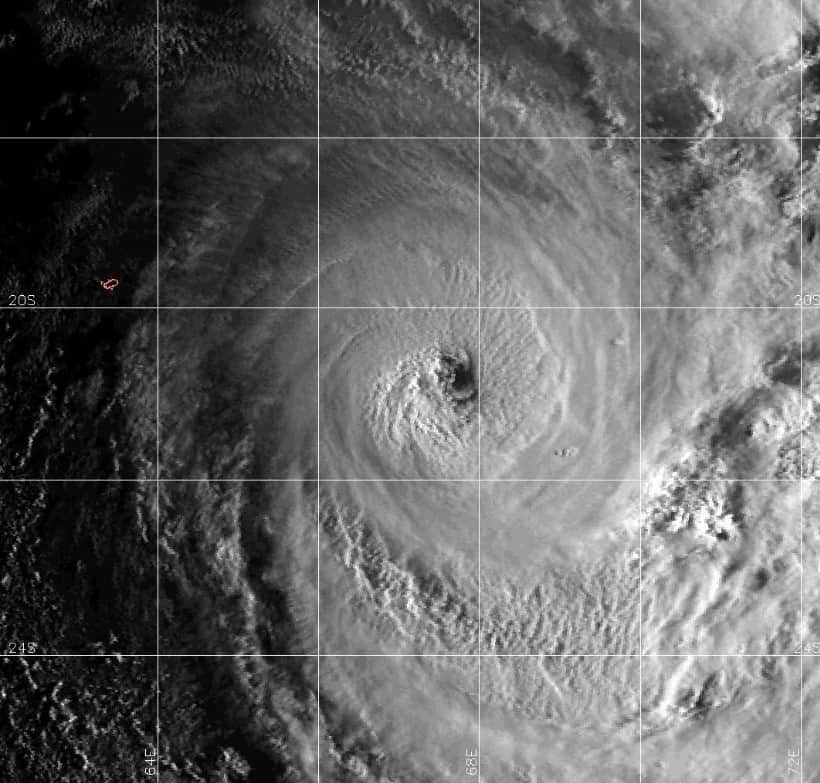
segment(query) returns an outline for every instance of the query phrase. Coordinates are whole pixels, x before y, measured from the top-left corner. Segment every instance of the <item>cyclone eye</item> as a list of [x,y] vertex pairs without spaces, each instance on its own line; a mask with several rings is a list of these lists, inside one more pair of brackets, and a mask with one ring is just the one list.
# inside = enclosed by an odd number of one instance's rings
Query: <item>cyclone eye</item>
[[450,352],[442,351],[437,358],[434,371],[442,390],[445,395],[456,403],[462,403],[470,401],[477,397],[477,385],[474,377],[473,364],[470,355],[464,351],[458,352]]

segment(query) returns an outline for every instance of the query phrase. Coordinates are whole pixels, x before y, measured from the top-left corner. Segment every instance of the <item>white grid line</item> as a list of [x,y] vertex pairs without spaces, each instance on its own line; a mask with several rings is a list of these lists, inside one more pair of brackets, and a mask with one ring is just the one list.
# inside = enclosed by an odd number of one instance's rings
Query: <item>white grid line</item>
[[[570,484],[588,484],[592,483],[615,484],[643,484],[652,483],[647,479],[621,478],[591,478],[587,479],[569,478],[398,478],[331,478],[309,479],[287,478],[234,478],[230,477],[172,478],[144,478],[140,479],[111,477],[113,478],[6,478],[0,479],[0,484],[31,483],[52,483],[56,484],[73,483],[122,483],[145,484],[194,483],[268,483],[275,484],[296,483],[300,484],[391,483],[474,484],[547,484],[551,483]],[[801,478],[780,478],[768,479],[727,477],[729,478],[700,479],[692,478],[688,479],[676,478],[676,483],[688,484],[731,483],[788,484],[796,485],[801,483]],[[820,482],[820,478],[803,478],[802,482]]]
[[[749,653],[705,653],[689,651],[666,653],[595,653],[582,651],[578,652],[546,653],[477,653],[473,652],[455,653],[437,653],[417,652],[395,653],[244,653],[185,653],[181,652],[169,653],[124,653],[118,652],[96,653],[46,653],[22,654],[0,653],[0,660],[54,658],[184,658],[254,658],[274,659],[357,658],[486,658],[490,659],[507,658],[513,659],[546,658],[564,659],[585,658],[715,658],[719,659],[732,658],[766,659],[775,658],[800,658],[802,653],[784,653],[771,652]],[[801,657],[820,658],[820,653],[804,653]]]
[[[800,99],[798,119],[799,127],[799,208],[800,288],[800,364],[798,477],[802,479],[804,468],[803,420],[804,402],[803,382],[804,340],[804,317],[803,290],[804,272],[803,233],[804,215],[803,192],[803,148],[804,144],[803,129],[804,97],[804,17],[803,0],[800,0]],[[802,783],[804,774],[803,702],[804,684],[804,575],[805,568],[804,555],[804,510],[803,483],[801,479],[800,486],[800,610],[799,618],[800,654],[800,739],[799,776]]]
[[156,289],[154,294],[156,341],[155,353],[156,369],[156,419],[155,424],[157,433],[156,454],[156,461],[154,466],[156,515],[154,522],[156,526],[156,628],[155,628],[157,652],[155,678],[156,676],[156,775],[158,780],[162,778],[162,759],[160,751],[161,712],[160,707],[160,624],[160,499],[160,440],[159,421],[160,403],[159,380],[160,371],[159,360],[160,341],[159,320],[160,251],[159,214],[160,207],[159,176],[160,159],[159,154],[159,84],[160,62],[160,0],[157,0],[156,61],[157,79],[155,101],[156,106],[155,125],[155,168],[156,207],[154,217],[156,221]]
[[156,0],[156,64],[155,127],[155,233],[156,274],[155,289],[155,312],[156,414],[155,492],[156,558],[155,588],[156,592],[156,668],[155,673],[156,685],[156,776],[160,780],[162,763],[160,749],[161,714],[160,701],[160,643],[160,533],[161,529],[160,468],[160,296],[160,44],[160,0]]
[[[610,142],[631,141],[664,142],[674,141],[689,142],[741,141],[746,142],[773,141],[794,141],[791,136],[677,136],[628,135],[552,136],[497,136],[493,135],[463,136],[340,136],[327,135],[307,136],[180,136],[156,135],[152,136],[81,136],[71,137],[49,136],[10,136],[0,137],[0,142],[42,142],[53,141],[76,142],[154,142],[159,141],[211,142],[270,141],[280,142],[351,141],[380,141],[393,142],[402,141],[449,142],[456,141],[473,142],[477,140],[486,141],[602,141]],[[806,141],[820,141],[820,136],[802,138]]]
[[317,390],[316,414],[317,418],[316,447],[316,554],[317,558],[316,573],[316,625],[316,745],[317,783],[321,783],[321,705],[320,694],[321,672],[321,484],[321,359],[321,236],[320,187],[321,135],[320,117],[321,107],[321,0],[316,0],[317,25],[316,36],[317,87],[316,110],[316,198],[317,234],[316,299],[317,352],[316,356]]
[[627,305],[542,305],[523,306],[461,305],[457,306],[443,305],[397,305],[341,306],[326,305],[316,306],[235,306],[229,305],[193,306],[83,306],[63,305],[20,307],[1,305],[0,309],[20,313],[42,310],[56,310],[83,311],[87,310],[142,311],[232,311],[239,310],[262,311],[344,311],[351,310],[374,311],[380,310],[395,311],[407,310],[412,311],[440,310],[451,311],[518,311],[522,312],[559,310],[564,311],[644,311],[648,310],[667,311],[743,311],[798,310],[800,306],[790,305],[720,305],[716,306],[656,305],[631,306]]
[[[639,358],[638,387],[639,421],[638,470],[640,478],[644,477],[643,466],[642,396],[643,356],[642,352],[643,342],[642,330],[643,326],[643,268],[642,253],[643,249],[642,218],[643,210],[642,195],[643,161],[642,132],[638,144],[638,219],[639,251],[638,255],[639,275],[639,340],[638,350]],[[639,574],[638,587],[638,650],[641,655],[638,659],[638,781],[642,783],[643,760],[642,735],[643,655],[643,629],[642,625],[643,607],[642,595],[643,577],[642,559],[643,549],[642,539],[643,519],[643,483],[639,486],[638,509],[638,570]],[[639,132],[643,130],[642,55],[643,2],[639,0],[638,6],[639,22],[639,38],[638,42],[639,76],[638,84],[639,90],[638,119]]]
[[[477,10],[477,129],[477,222],[478,304],[477,327],[478,339],[476,353],[476,382],[478,387],[477,410],[478,425],[477,440],[477,478],[482,478],[481,459],[481,402],[482,392],[481,367],[482,317],[481,280],[482,276],[481,253],[481,201],[482,187],[481,174],[482,152],[481,126],[482,110],[481,77],[481,0],[476,0]],[[482,766],[481,731],[481,655],[483,647],[483,634],[481,600],[482,587],[481,576],[481,495],[480,486],[477,496],[477,655],[476,660],[477,678],[477,778],[480,783]]]

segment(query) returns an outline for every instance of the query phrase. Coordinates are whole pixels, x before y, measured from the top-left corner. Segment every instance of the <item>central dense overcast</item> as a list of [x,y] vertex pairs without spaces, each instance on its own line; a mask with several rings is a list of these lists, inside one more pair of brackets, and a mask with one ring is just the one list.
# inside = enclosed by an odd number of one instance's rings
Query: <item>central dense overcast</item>
[[[2,320],[2,477],[131,479],[109,485],[3,484],[0,617],[10,638],[38,638],[53,653],[168,653],[159,668],[161,781],[435,783],[468,779],[467,753],[481,746],[481,778],[489,783],[627,782],[685,783],[798,781],[787,766],[802,737],[803,781],[820,781],[820,661],[820,620],[820,306],[819,289],[820,5],[788,0],[481,0],[364,0],[306,1],[161,0],[157,75],[153,3],[41,2],[0,40],[0,57],[41,74],[31,91],[16,88],[4,135],[145,137],[4,143],[1,185],[11,204],[1,221],[7,292],[50,291],[50,305],[162,306],[151,310],[6,312]],[[39,715],[31,695],[97,675],[24,662],[0,681],[0,706],[19,730],[0,752],[9,780],[135,780],[153,701],[150,671],[127,674],[105,658],[114,718],[84,707],[81,686]],[[122,278],[114,299],[88,299],[83,279]],[[159,526],[159,639],[155,638],[154,545]],[[125,740],[100,749],[97,733],[108,719]],[[159,190],[159,274],[154,256],[154,186]]]

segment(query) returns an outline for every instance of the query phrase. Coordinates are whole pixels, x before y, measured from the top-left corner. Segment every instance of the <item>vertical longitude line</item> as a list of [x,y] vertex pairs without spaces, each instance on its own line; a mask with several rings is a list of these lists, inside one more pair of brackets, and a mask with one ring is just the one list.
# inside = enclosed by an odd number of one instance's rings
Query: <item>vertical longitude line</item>
[[481,326],[482,318],[481,285],[481,131],[481,0],[477,0],[477,118],[476,138],[477,144],[477,300],[478,305],[477,344],[477,362],[476,371],[479,389],[477,406],[478,422],[477,445],[477,470],[478,474],[477,495],[477,640],[477,777],[481,780],[481,673],[482,631],[481,586],[481,443],[481,405],[482,387],[481,364]]
[[642,350],[643,344],[643,265],[642,256],[643,248],[642,225],[642,163],[643,122],[642,111],[643,101],[642,88],[642,0],[639,0],[639,55],[638,59],[639,69],[638,140],[639,152],[638,211],[639,245],[638,263],[639,267],[639,371],[638,382],[639,404],[639,448],[638,477],[639,481],[638,526],[639,537],[638,568],[639,574],[638,597],[638,639],[639,645],[638,710],[638,773],[639,783],[642,783],[643,756],[642,747],[642,705],[643,683],[643,657],[644,653],[642,620],[643,610],[642,590],[643,580],[643,565],[642,561],[643,549],[642,535],[643,521],[643,473],[642,392],[643,360]]
[[804,60],[803,56],[804,46],[804,17],[803,0],[800,0],[800,55],[799,64],[800,68],[799,145],[799,187],[800,241],[800,373],[799,408],[799,454],[798,469],[800,516],[800,612],[799,627],[800,649],[800,744],[799,749],[800,781],[803,782],[803,698],[804,664],[804,537],[803,436],[803,417],[804,403],[803,380],[803,341],[804,321],[803,298],[803,231],[804,219],[803,196],[803,141]]
[[160,767],[161,763],[159,746],[160,730],[160,569],[160,395],[160,211],[160,80],[160,0],[156,0],[155,67],[155,202],[156,265],[155,276],[155,314],[156,412],[155,491],[155,523],[156,527],[155,554],[156,573],[155,577],[156,611],[156,654],[155,665],[156,701],[155,730],[157,777],[160,778]]
[[316,424],[317,429],[316,438],[316,579],[316,714],[316,747],[317,781],[321,780],[321,731],[320,672],[321,661],[320,632],[321,623],[320,618],[321,583],[320,578],[321,548],[321,521],[320,420],[321,378],[321,356],[320,352],[321,314],[320,279],[321,274],[320,227],[320,153],[321,137],[320,114],[320,73],[321,57],[320,38],[321,0],[317,0],[316,5],[317,40],[316,45],[317,88],[316,107],[316,217],[317,221],[316,314],[317,337],[316,342],[316,393],[317,397]]

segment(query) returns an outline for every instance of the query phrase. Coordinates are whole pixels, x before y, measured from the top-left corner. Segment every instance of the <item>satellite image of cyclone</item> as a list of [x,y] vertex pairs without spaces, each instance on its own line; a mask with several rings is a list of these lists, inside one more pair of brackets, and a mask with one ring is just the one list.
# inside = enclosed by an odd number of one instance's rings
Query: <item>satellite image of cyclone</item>
[[0,780],[12,783],[448,783],[820,783],[820,317],[820,0],[14,0],[0,23],[0,282]]

